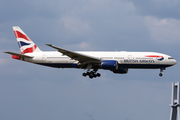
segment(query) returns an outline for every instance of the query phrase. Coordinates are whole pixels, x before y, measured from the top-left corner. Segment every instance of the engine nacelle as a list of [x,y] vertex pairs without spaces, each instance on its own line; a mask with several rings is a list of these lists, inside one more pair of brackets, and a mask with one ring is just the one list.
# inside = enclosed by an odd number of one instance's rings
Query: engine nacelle
[[118,68],[118,62],[115,60],[105,60],[103,61],[102,61],[101,65],[102,69],[113,70],[117,70]]
[[126,74],[128,72],[128,68],[120,68],[117,70],[113,70],[113,73],[122,74]]

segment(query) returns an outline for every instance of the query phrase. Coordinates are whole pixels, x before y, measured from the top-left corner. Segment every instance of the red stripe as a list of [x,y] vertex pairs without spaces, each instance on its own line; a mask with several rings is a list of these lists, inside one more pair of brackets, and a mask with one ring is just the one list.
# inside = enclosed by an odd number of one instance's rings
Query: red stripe
[[159,57],[157,58],[162,57],[163,59],[163,56],[152,55],[148,55],[144,57]]
[[27,36],[18,31],[14,31],[16,38],[23,38],[28,41],[31,41]]
[[22,54],[26,53],[30,53],[34,52],[34,51],[37,47],[35,44],[34,46],[26,49],[22,52]]

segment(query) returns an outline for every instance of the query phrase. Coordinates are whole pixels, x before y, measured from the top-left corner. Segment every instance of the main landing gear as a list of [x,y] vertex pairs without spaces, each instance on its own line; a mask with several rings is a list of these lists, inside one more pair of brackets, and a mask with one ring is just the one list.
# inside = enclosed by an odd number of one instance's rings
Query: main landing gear
[[87,72],[82,74],[85,78],[88,74],[89,78],[93,79],[91,78],[95,77],[93,78],[99,77],[102,75],[99,73],[94,72],[96,71],[90,71],[92,72]]
[[162,73],[163,71],[164,70],[167,68],[161,68],[160,71],[159,76],[162,77],[163,75]]

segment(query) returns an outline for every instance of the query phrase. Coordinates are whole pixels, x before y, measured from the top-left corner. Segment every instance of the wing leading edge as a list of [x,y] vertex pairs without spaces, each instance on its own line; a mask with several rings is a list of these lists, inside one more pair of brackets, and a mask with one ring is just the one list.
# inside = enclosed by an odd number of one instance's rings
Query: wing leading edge
[[46,45],[51,47],[57,50],[64,55],[65,55],[71,58],[71,59],[79,61],[79,63],[84,64],[89,64],[90,63],[92,64],[95,63],[93,64],[97,63],[101,63],[101,59],[91,56],[85,55],[80,53],[74,52],[67,50],[54,46],[50,44],[46,44]]

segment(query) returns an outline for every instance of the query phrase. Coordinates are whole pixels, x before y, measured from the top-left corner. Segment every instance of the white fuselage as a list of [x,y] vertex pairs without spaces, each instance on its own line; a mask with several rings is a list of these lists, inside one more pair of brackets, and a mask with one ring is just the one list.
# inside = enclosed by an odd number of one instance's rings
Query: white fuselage
[[[170,56],[165,54],[153,52],[128,52],[124,51],[116,52],[100,52],[82,51],[84,52],[77,51],[77,53],[83,54],[89,56],[91,56],[102,60],[115,60],[117,61],[120,68],[148,68],[165,68],[176,64],[177,63],[175,59],[174,59]],[[26,53],[25,55],[31,56],[34,58],[25,58],[24,61],[30,62],[47,66],[61,68],[78,68],[78,64],[77,66],[78,61],[74,60],[73,60],[67,56],[63,55],[59,52],[54,52],[48,51],[50,52],[42,52]]]
[[[38,46],[23,32],[21,28],[17,26],[13,26],[13,28],[21,53],[22,54],[7,51],[4,53],[11,54],[12,58],[20,60],[37,64],[51,67],[60,68],[80,68],[88,70],[87,71],[87,72],[82,74],[85,78],[85,76],[89,76],[89,78],[98,77],[102,76],[99,74],[101,73],[97,73],[98,69],[110,70],[114,73],[122,74],[126,74],[127,73],[129,68],[133,68],[154,69],[160,69],[160,73],[167,67],[173,66],[177,63],[175,59],[172,58],[172,57],[165,54],[153,52],[128,52],[124,51],[116,52],[87,51],[72,51],[68,50],[55,46],[51,44],[45,44],[48,46],[52,48],[58,50],[56,51],[47,51],[45,52],[40,50]],[[162,72],[158,75],[162,77]]]

